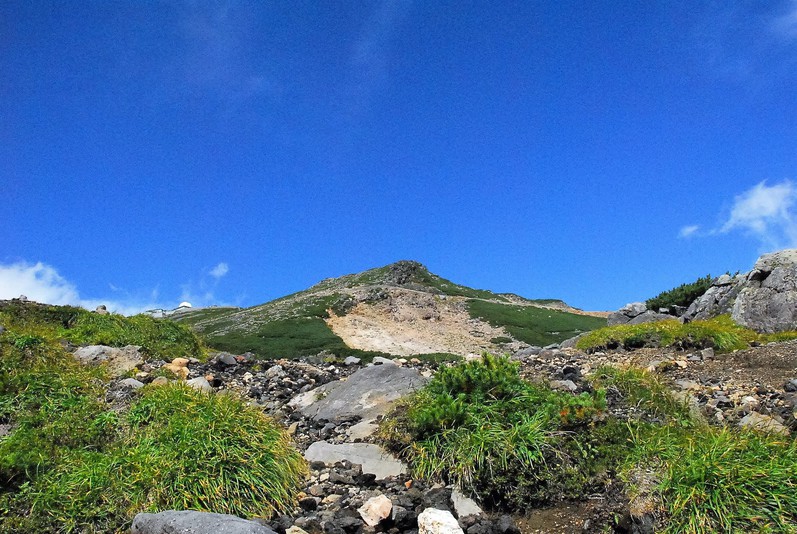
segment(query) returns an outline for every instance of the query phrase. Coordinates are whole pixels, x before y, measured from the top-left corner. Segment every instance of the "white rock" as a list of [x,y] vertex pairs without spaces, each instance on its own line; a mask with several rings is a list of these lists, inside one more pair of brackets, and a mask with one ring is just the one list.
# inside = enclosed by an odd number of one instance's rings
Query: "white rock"
[[428,508],[419,514],[418,519],[419,534],[464,534],[464,532],[451,512],[432,508]]
[[389,498],[383,495],[379,495],[368,500],[357,510],[365,523],[370,526],[375,526],[388,517],[389,517],[392,510],[392,503]]
[[205,377],[198,377],[190,380],[186,381],[186,385],[203,392],[212,393],[214,390]]
[[452,491],[451,500],[458,517],[461,518],[473,515],[479,515],[483,513],[482,509],[478,505],[475,501],[464,495],[456,488]]

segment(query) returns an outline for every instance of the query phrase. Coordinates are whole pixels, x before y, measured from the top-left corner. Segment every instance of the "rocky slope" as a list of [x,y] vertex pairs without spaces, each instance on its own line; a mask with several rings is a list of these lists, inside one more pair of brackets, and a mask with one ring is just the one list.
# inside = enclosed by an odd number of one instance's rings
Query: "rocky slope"
[[[450,510],[467,534],[606,532],[617,517],[629,513],[627,495],[608,485],[604,492],[582,503],[563,502],[546,509],[516,510],[513,517],[486,513],[466,501],[452,488],[410,478],[406,467],[374,444],[374,423],[395,399],[421,386],[434,369],[420,360],[380,360],[369,366],[351,359],[347,364],[316,364],[293,360],[259,361],[248,355],[237,356],[221,353],[205,364],[195,362],[188,364],[189,380],[207,379],[209,391],[237,390],[290,428],[297,446],[311,463],[311,474],[296,510],[268,523],[276,532],[356,532],[416,532],[419,513],[428,508]],[[543,381],[576,394],[589,388],[588,376],[602,365],[632,365],[650,369],[665,378],[676,392],[687,400],[713,425],[747,426],[788,435],[797,431],[797,341],[766,345],[719,356],[711,350],[684,352],[671,349],[647,349],[587,354],[574,349],[534,348],[517,352],[512,358],[521,363],[523,376],[533,381]],[[373,527],[367,527],[362,508],[373,499],[385,499],[389,508]],[[630,417],[629,406],[610,392],[609,409],[617,417]],[[147,382],[165,362],[150,362],[138,377]]]
[[511,294],[499,294],[458,285],[431,273],[418,262],[402,261],[384,267],[323,281],[304,291],[246,309],[214,308],[186,310],[173,318],[185,322],[207,337],[211,345],[235,352],[249,351],[264,357],[288,357],[307,356],[324,351],[341,356],[366,352],[408,356],[432,353],[444,353],[466,356],[488,352],[511,352],[533,344],[546,345],[604,325],[603,316],[575,309],[558,300],[530,300]]

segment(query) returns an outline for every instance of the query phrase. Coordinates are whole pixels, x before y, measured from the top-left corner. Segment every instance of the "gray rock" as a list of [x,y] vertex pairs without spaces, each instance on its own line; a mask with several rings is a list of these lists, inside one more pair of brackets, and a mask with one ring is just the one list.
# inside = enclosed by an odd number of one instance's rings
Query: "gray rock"
[[793,379],[789,381],[784,385],[784,390],[787,392],[797,392],[797,379]]
[[453,489],[451,495],[451,501],[458,518],[462,518],[474,515],[479,515],[483,513],[483,511],[476,502],[463,494],[458,489]]
[[334,444],[323,441],[319,441],[310,445],[303,456],[309,461],[319,461],[329,464],[346,460],[354,464],[361,464],[363,473],[370,473],[376,475],[377,479],[382,479],[392,476],[397,476],[407,472],[407,466],[388,453],[377,445],[366,443],[354,443]]
[[739,421],[739,426],[743,428],[753,429],[758,431],[775,433],[789,436],[789,429],[773,418],[769,416],[755,412],[751,412]]
[[625,305],[616,312],[611,313],[608,317],[608,326],[612,326],[620,324],[625,324],[634,318],[646,312],[648,310],[644,302],[634,302]]
[[561,390],[573,392],[577,391],[578,387],[573,381],[569,380],[551,380],[550,383],[551,388]]
[[672,315],[654,312],[654,311],[649,310],[644,312],[629,320],[626,324],[639,324],[675,319]]
[[275,534],[273,530],[263,525],[234,516],[221,514],[192,511],[165,511],[156,514],[140,513],[135,516],[131,529],[131,534]]
[[108,313],[106,305],[100,305],[96,307],[95,312],[96,313],[102,315],[107,315]]
[[135,390],[140,388],[145,385],[141,382],[133,378],[127,378],[120,381],[119,385],[123,387],[128,388]]
[[359,416],[364,420],[373,420],[379,415],[384,415],[398,399],[423,386],[427,380],[415,369],[401,367],[392,364],[371,366],[355,371],[347,380],[329,383],[294,398],[289,405],[300,409],[303,414],[317,420],[321,419],[336,421]]
[[140,346],[129,345],[122,348],[111,347],[102,345],[93,345],[79,348],[72,355],[83,364],[106,364],[110,374],[115,377],[120,376],[143,364],[144,360],[140,352]]
[[348,366],[357,365],[361,363],[361,359],[353,356],[349,356],[344,359],[344,365]]
[[396,365],[395,361],[391,359],[382,357],[381,356],[377,356],[373,358],[372,362],[374,365],[378,365],[389,364]]
[[692,303],[683,316],[685,320],[706,319],[722,314],[730,313],[734,321],[759,332],[770,333],[797,329],[797,249],[787,249],[777,252],[763,255],[759,258],[750,272],[732,277],[725,275],[718,278],[705,294]]
[[217,357],[217,361],[226,365],[230,366],[234,365],[238,365],[238,361],[236,359],[232,354],[224,352],[225,353],[220,353]]
[[205,377],[197,377],[186,381],[186,385],[203,392],[210,393],[214,392],[214,390]]

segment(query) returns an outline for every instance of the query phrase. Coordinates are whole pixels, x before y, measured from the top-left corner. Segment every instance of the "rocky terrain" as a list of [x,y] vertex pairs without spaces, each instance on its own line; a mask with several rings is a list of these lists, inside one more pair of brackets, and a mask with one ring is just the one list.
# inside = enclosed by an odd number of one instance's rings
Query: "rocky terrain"
[[[564,502],[547,509],[516,511],[511,516],[484,512],[453,488],[411,479],[406,466],[379,447],[373,435],[378,421],[394,400],[422,385],[435,367],[413,359],[381,360],[366,366],[352,358],[345,364],[287,360],[259,361],[250,356],[218,353],[208,363],[186,362],[188,382],[218,395],[230,390],[243,394],[289,428],[297,445],[311,463],[311,474],[295,511],[267,523],[276,532],[365,532],[416,533],[419,513],[428,508],[450,511],[464,532],[471,534],[518,532],[532,533],[603,532],[612,514],[628,513],[626,502],[610,488],[585,502]],[[589,388],[587,377],[604,364],[642,366],[661,375],[711,423],[745,426],[787,434],[797,432],[797,342],[784,342],[718,356],[710,349],[688,352],[660,348],[588,354],[572,349],[530,347],[512,356],[521,363],[523,376],[532,381],[542,381],[575,394]],[[157,361],[144,365],[137,378],[147,383],[166,362]],[[117,383],[111,394],[123,397],[141,385],[128,378]],[[610,402],[609,409],[619,417],[627,416],[620,404]]]

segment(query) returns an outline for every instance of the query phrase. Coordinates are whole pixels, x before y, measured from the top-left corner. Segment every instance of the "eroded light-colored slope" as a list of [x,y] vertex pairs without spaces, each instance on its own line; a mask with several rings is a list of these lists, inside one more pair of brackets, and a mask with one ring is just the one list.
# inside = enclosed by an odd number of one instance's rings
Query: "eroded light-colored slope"
[[485,351],[495,352],[500,350],[490,339],[509,336],[503,328],[495,328],[484,322],[470,317],[464,297],[444,297],[413,291],[391,289],[389,297],[374,303],[360,302],[344,316],[332,316],[326,321],[330,328],[350,347],[364,350],[385,352],[398,355],[409,356],[416,354],[444,352],[462,355],[477,355]]

